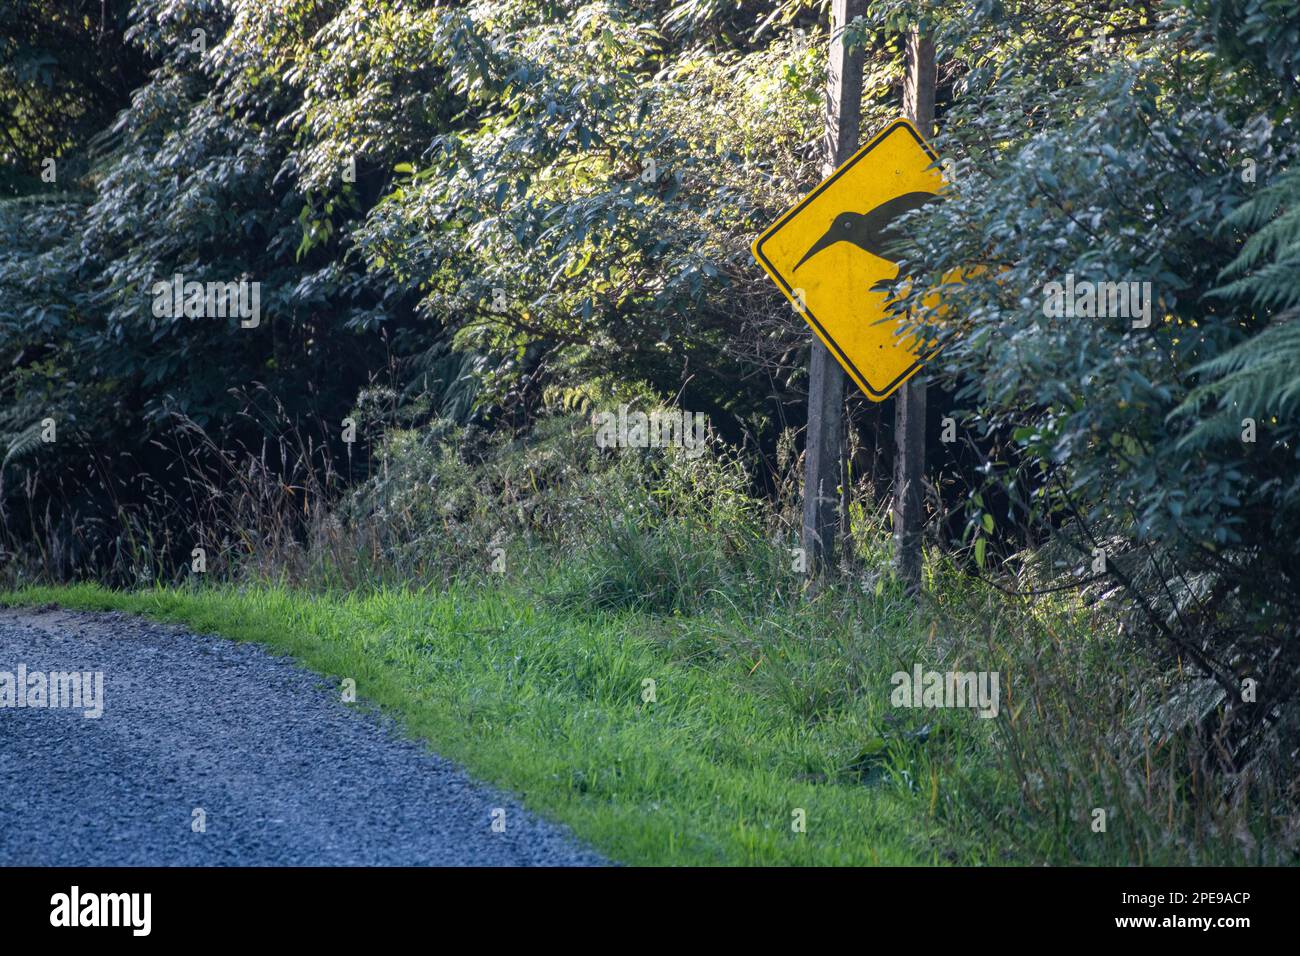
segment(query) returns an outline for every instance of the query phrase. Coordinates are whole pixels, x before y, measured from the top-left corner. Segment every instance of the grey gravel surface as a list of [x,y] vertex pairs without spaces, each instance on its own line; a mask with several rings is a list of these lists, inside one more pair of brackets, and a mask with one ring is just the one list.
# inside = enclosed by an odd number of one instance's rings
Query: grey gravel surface
[[[103,716],[86,719],[81,709],[0,707],[0,865],[599,865],[602,857],[581,846],[566,830],[528,814],[511,796],[472,781],[459,767],[400,736],[389,721],[342,702],[338,687],[261,648],[120,615],[0,609],[0,672],[103,672]],[[496,810],[504,810],[505,831],[493,832]],[[205,832],[194,832],[195,809],[203,810]]]

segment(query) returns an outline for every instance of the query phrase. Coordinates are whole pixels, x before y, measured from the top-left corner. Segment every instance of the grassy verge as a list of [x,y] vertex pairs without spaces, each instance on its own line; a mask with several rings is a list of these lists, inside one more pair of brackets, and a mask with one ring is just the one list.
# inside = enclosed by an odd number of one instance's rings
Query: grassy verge
[[[842,670],[828,682],[803,672],[825,666],[805,633],[785,630],[796,622],[772,620],[741,632],[736,621],[665,619],[634,613],[581,615],[539,605],[511,584],[491,590],[465,584],[434,594],[391,592],[362,597],[316,597],[274,588],[113,592],[96,587],[32,588],[0,596],[5,602],[128,611],[267,646],[293,656],[321,674],[355,678],[361,696],[402,719],[409,731],[487,780],[521,792],[528,806],[565,824],[616,860],[640,864],[901,864],[951,861],[982,862],[984,851],[956,855],[935,814],[930,784],[887,772],[888,755],[872,747],[888,696],[857,693]],[[806,818],[805,833],[791,826],[800,809]],[[654,702],[643,700],[653,680]]]

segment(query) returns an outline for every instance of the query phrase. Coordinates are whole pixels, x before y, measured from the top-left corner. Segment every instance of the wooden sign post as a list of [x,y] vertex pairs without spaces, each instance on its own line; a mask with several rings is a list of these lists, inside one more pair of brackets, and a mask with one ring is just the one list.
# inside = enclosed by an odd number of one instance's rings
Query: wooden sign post
[[[832,566],[841,521],[839,488],[842,478],[842,433],[846,374],[824,344],[814,336],[810,357],[808,426],[806,434],[804,502],[801,540],[814,580]],[[854,153],[859,140],[863,68],[862,47],[849,48],[844,41],[844,27],[855,18],[865,14],[866,0],[832,0],[831,34],[826,102],[825,152],[824,175],[829,176]]]
[[[926,444],[926,376],[920,372],[907,381],[896,393],[895,461],[893,517],[895,568],[908,593],[919,593],[922,583],[922,540],[921,535],[923,500],[922,478],[924,471]],[[936,71],[933,41],[914,29],[909,36],[907,46],[907,69],[904,87],[904,107],[906,115],[926,139],[933,134]]]

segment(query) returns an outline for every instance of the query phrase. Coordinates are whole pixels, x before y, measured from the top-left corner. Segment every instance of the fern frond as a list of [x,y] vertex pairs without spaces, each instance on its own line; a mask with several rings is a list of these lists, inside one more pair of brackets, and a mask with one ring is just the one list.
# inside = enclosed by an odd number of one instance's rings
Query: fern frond
[[5,455],[0,464],[0,473],[9,465],[10,461],[17,461],[25,457],[40,446],[42,426],[40,422],[36,422],[17,434],[10,442]]
[[1262,418],[1287,416],[1300,406],[1300,309],[1292,309],[1258,334],[1222,354],[1199,365],[1193,371],[1203,380],[1168,417],[1167,421],[1201,415],[1207,405],[1214,404],[1214,411],[1179,441],[1179,448],[1202,447],[1237,431],[1242,417]]
[[1280,175],[1276,182],[1263,188],[1256,197],[1244,203],[1224,220],[1225,225],[1252,231],[1236,258],[1221,271],[1220,280],[1235,279],[1211,294],[1227,297],[1250,297],[1256,304],[1267,307],[1288,308],[1300,302],[1300,218],[1300,170],[1292,169]]

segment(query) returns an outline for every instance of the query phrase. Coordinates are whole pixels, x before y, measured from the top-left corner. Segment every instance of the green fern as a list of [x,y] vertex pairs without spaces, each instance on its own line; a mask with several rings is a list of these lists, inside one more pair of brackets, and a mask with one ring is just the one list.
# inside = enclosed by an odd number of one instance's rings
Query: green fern
[[1300,401],[1300,227],[1300,170],[1291,168],[1228,216],[1224,224],[1251,232],[1236,258],[1221,272],[1220,280],[1231,280],[1210,293],[1223,298],[1247,301],[1263,311],[1285,310],[1248,340],[1200,364],[1193,370],[1201,382],[1167,420],[1200,415],[1211,403],[1216,409],[1179,441],[1179,448],[1200,447],[1238,435],[1242,418],[1287,417]]
[[1212,402],[1217,410],[1180,439],[1179,448],[1200,447],[1235,435],[1239,431],[1241,418],[1287,417],[1300,403],[1300,308],[1287,312],[1258,334],[1194,369],[1203,381],[1166,420],[1200,414]]
[[1222,272],[1220,278],[1233,280],[1211,293],[1225,298],[1248,299],[1261,307],[1287,309],[1300,305],[1300,169],[1291,169],[1279,175],[1275,182],[1261,189],[1259,194],[1239,207],[1225,219],[1225,226],[1232,226],[1253,232],[1235,259]]
[[409,403],[424,397],[430,402],[436,417],[465,426],[474,412],[479,392],[479,376],[486,363],[485,357],[471,351],[453,351],[445,340],[439,340],[431,347],[409,359],[407,364],[408,378],[402,397]]
[[41,445],[41,437],[42,427],[40,422],[36,422],[17,434],[9,443],[6,453],[0,464],[0,473],[6,468],[11,461],[17,461],[27,456]]

